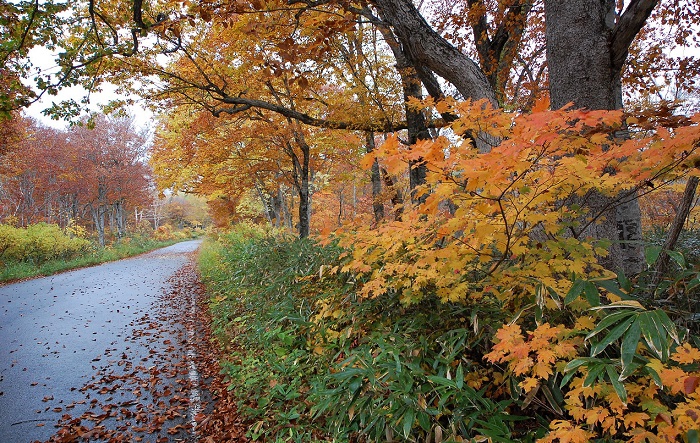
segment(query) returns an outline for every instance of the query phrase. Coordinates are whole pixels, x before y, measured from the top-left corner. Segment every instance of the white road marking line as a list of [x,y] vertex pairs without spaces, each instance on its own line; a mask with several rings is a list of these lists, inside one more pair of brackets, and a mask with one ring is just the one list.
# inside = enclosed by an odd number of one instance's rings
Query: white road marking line
[[188,413],[189,417],[189,422],[192,428],[192,431],[196,439],[196,429],[197,423],[196,416],[202,411],[200,383],[200,378],[195,364],[196,354],[194,346],[195,325],[196,313],[196,293],[192,292],[190,299],[190,318],[187,324],[188,346],[187,354],[188,364],[188,376],[191,386],[189,398],[190,404]]

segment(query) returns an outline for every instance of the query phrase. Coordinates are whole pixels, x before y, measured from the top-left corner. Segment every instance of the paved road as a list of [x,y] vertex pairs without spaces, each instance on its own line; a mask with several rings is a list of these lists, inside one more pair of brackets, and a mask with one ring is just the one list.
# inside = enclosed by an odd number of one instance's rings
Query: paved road
[[174,316],[187,317],[186,311],[164,295],[172,291],[172,276],[187,263],[188,254],[199,246],[198,240],[181,243],[137,257],[52,276],[0,287],[0,443],[14,443],[53,440],[60,441],[55,435],[81,435],[90,440],[108,437],[149,441],[187,441],[185,394],[187,367],[181,363],[187,359],[185,326],[168,318]]

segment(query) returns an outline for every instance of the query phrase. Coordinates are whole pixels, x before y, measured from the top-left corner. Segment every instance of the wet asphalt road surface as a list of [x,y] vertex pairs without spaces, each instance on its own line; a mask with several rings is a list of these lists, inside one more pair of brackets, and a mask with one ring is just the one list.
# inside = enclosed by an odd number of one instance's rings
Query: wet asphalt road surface
[[[131,441],[188,441],[187,428],[186,386],[187,371],[180,370],[187,355],[182,332],[186,327],[177,323],[187,317],[187,310],[162,296],[170,290],[170,278],[188,262],[188,255],[199,247],[200,241],[188,241],[133,258],[0,287],[0,443],[18,443],[38,441],[70,441],[70,435],[83,435],[83,439],[100,441],[110,437]],[[60,430],[63,439],[56,437]]]

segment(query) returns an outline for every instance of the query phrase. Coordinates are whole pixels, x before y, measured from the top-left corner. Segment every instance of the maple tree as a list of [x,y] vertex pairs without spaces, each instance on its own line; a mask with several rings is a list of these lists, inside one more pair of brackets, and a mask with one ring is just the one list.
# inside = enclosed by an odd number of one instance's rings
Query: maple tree
[[55,223],[64,228],[76,223],[87,224],[86,215],[90,217],[100,244],[104,246],[106,217],[117,238],[124,236],[126,219],[133,207],[146,205],[149,199],[149,172],[144,162],[146,142],[145,135],[133,128],[133,120],[96,118],[94,130],[84,126],[76,126],[67,131],[61,131],[34,124],[28,124],[15,148],[3,156],[2,179],[2,215],[5,222],[14,220],[17,225],[24,226],[41,221]]
[[[208,113],[199,112],[196,124],[183,129],[180,125],[181,114],[174,114],[164,124],[164,130],[156,137],[151,158],[156,178],[162,188],[174,188],[205,195],[212,206],[222,201],[231,201],[235,210],[223,217],[227,221],[236,216],[235,211],[246,215],[244,200],[257,199],[260,208],[247,216],[262,216],[277,226],[291,225],[290,213],[293,202],[286,195],[294,188],[296,196],[298,231],[303,237],[309,234],[312,196],[322,187],[321,176],[326,170],[325,166],[335,158],[334,150],[340,150],[344,144],[342,136],[330,140],[330,134],[305,130],[283,120],[259,119],[242,124],[237,117],[214,118]],[[188,108],[182,108],[181,113],[186,114]],[[329,145],[333,147],[321,149]]]

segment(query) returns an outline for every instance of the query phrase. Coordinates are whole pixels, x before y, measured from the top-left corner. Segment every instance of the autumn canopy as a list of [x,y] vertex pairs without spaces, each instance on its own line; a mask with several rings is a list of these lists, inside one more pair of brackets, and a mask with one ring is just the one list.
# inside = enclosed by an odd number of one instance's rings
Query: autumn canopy
[[[248,219],[342,248],[338,258],[311,273],[352,282],[358,300],[393,300],[404,310],[432,303],[477,311],[487,305],[496,313],[484,330],[472,316],[474,372],[472,387],[493,399],[512,398],[521,414],[534,400],[547,430],[542,441],[632,440],[637,441],[697,441],[700,423],[699,354],[682,331],[694,313],[667,312],[660,300],[696,296],[697,270],[676,248],[683,226],[691,228],[700,163],[700,6],[695,1],[519,0],[367,0],[275,0],[197,1],[91,0],[87,2],[2,2],[0,105],[5,117],[17,122],[19,110],[65,86],[81,85],[89,92],[111,81],[129,98],[106,105],[113,112],[137,97],[158,113],[149,161],[158,188],[204,195],[216,224],[222,228]],[[418,439],[437,438],[436,425],[448,432],[443,415],[425,405],[386,424]],[[26,56],[34,45],[56,50],[59,72],[34,74]],[[315,304],[317,322],[350,314],[347,300],[331,296]],[[71,118],[81,113],[80,99],[50,108],[54,116]],[[451,436],[465,439],[487,435],[453,426]],[[649,247],[649,232],[664,231],[660,247]],[[115,201],[133,194],[126,181]],[[22,132],[9,126],[1,141]],[[372,434],[354,421],[354,431]]]

